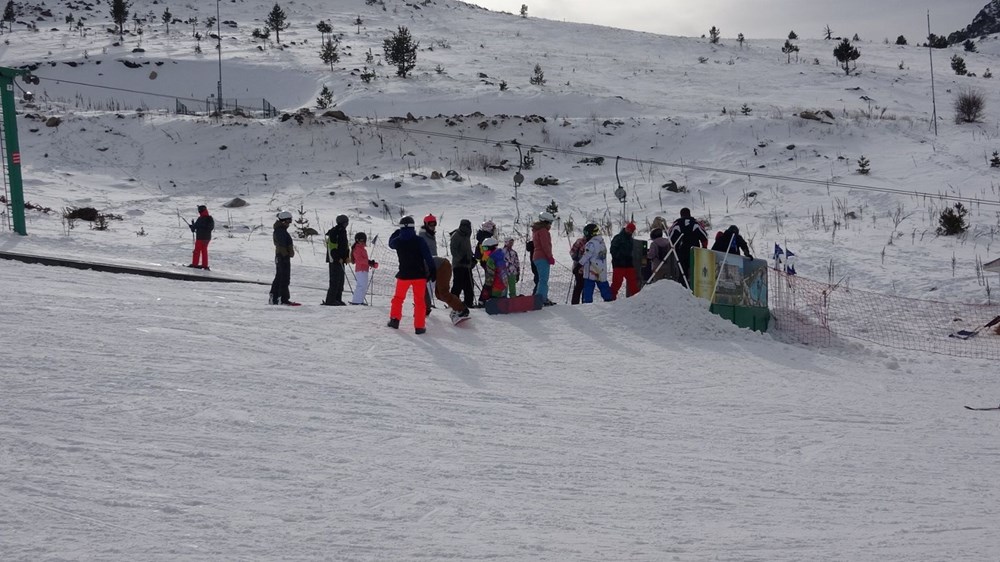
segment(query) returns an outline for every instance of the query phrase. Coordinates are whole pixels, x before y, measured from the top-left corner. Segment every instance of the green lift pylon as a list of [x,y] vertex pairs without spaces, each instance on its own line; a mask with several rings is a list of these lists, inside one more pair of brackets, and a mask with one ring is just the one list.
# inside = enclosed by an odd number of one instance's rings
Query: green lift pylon
[[6,150],[6,168],[9,180],[11,199],[10,204],[13,220],[14,231],[22,235],[26,235],[23,187],[15,108],[14,81],[18,76],[30,76],[29,71],[0,67],[0,107],[2,107],[4,141]]

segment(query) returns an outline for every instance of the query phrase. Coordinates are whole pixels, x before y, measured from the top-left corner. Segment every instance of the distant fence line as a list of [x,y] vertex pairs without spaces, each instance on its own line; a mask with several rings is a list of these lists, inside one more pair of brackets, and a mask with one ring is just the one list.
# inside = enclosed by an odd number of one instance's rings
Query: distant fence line
[[[265,99],[261,98],[260,104],[242,103],[236,98],[228,99],[222,98],[222,113],[226,113],[251,117],[270,118],[278,116],[281,112]],[[205,98],[204,108],[194,108],[192,101],[183,102],[179,99],[175,99],[175,113],[186,115],[202,115],[215,113],[219,108],[218,98]]]

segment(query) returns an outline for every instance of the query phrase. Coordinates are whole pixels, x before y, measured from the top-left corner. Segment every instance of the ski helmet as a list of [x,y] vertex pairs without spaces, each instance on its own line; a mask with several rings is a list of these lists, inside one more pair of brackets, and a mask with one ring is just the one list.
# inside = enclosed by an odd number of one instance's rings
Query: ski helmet
[[405,227],[413,227],[415,224],[414,218],[409,215],[405,215],[400,220],[399,225]]
[[539,221],[544,222],[550,223],[554,222],[554,216],[550,213],[546,211],[542,211],[544,212],[539,213],[538,217]]
[[489,220],[485,221],[481,224],[481,229],[485,231],[492,232],[495,230],[495,225],[492,221]]
[[584,236],[588,239],[593,237],[599,234],[599,229],[598,224],[590,223],[585,226],[583,230]]
[[349,222],[349,218],[345,215],[338,215],[336,218],[336,223],[338,226],[347,225]]
[[291,221],[292,219],[292,214],[288,211],[281,211],[276,214],[278,220],[287,221]]
[[437,222],[437,221],[436,217],[432,214],[427,214],[423,219],[423,224],[426,225],[432,225],[436,226]]
[[492,237],[488,237],[490,238],[486,238],[482,243],[483,248],[492,248],[498,246],[498,241],[494,238]]

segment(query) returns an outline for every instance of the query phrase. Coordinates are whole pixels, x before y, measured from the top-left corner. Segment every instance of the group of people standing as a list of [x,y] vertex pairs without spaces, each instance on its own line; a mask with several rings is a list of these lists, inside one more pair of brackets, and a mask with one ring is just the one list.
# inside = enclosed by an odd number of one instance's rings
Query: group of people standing
[[[476,233],[474,246],[471,220],[461,219],[458,228],[448,234],[452,262],[438,255],[437,218],[428,213],[418,232],[413,216],[403,216],[387,245],[396,252],[399,264],[389,315],[388,327],[399,328],[406,296],[412,292],[414,303],[414,329],[418,335],[426,332],[426,316],[430,314],[435,297],[449,304],[452,320],[456,322],[469,317],[469,309],[484,306],[489,299],[517,296],[521,273],[520,258],[514,248],[515,237],[506,236],[501,247],[496,225],[490,220],[484,221]],[[624,284],[627,298],[637,293],[643,283],[667,278],[691,287],[690,255],[694,247],[708,248],[708,236],[701,222],[693,218],[688,208],[682,208],[679,217],[669,226],[659,216],[653,223],[645,256],[638,252],[634,239],[637,225],[629,221],[611,241],[610,252],[597,224],[589,223],[583,229],[583,235],[570,246],[573,277],[572,304],[592,303],[596,289],[604,301],[614,301]],[[350,221],[346,215],[339,215],[334,226],[326,233],[326,260],[329,265],[330,284],[323,306],[343,306],[345,265],[354,263],[356,284],[349,304],[364,305],[371,272],[379,264],[368,257],[365,232],[356,232],[352,246],[348,244],[347,228]],[[531,238],[525,242],[534,282],[532,294],[541,297],[546,307],[555,304],[548,296],[550,269],[555,263],[551,235],[554,215],[543,211],[531,225]],[[276,273],[269,296],[269,304],[298,305],[289,297],[290,261],[296,252],[288,229],[292,221],[291,212],[281,211],[277,215],[273,233]],[[748,245],[735,225],[717,234],[712,250],[752,257]],[[196,243],[195,259],[204,252],[204,268],[207,269],[207,243]],[[474,272],[481,267],[481,289],[477,296]],[[643,256],[648,264],[644,271],[640,266]],[[609,252],[612,276],[609,283]]]

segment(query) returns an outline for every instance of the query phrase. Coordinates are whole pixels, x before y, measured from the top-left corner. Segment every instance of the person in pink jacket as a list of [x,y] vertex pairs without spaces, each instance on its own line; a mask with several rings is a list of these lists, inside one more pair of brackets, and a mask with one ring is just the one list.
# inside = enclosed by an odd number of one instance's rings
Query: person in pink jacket
[[533,247],[532,260],[538,271],[538,284],[536,294],[541,296],[546,307],[556,304],[548,299],[548,283],[551,266],[555,263],[552,247],[550,231],[555,216],[548,212],[541,212],[538,217],[538,221],[531,225]]
[[358,232],[355,236],[355,241],[351,250],[351,260],[355,265],[355,273],[356,283],[354,292],[350,304],[355,305],[364,305],[370,277],[370,269],[378,269],[378,263],[373,260],[369,259],[366,247],[367,235],[363,232]]

